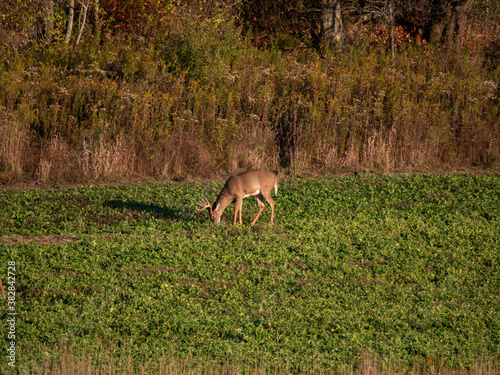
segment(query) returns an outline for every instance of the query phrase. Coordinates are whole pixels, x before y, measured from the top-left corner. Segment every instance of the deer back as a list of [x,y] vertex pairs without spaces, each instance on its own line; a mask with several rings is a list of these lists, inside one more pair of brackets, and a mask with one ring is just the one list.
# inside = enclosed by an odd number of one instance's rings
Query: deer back
[[231,195],[235,197],[240,196],[244,196],[255,195],[262,192],[270,193],[275,184],[277,187],[277,179],[274,173],[266,170],[251,170],[229,178],[227,181],[224,189]]

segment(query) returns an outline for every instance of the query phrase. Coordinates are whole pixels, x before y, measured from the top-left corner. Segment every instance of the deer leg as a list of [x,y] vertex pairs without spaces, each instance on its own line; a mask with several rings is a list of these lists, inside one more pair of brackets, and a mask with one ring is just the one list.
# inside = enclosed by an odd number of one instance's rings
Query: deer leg
[[235,202],[235,208],[233,222],[233,226],[236,225],[237,217],[239,211],[239,213],[240,224],[242,224],[241,214],[242,204],[242,199],[238,199],[238,197]]
[[275,202],[271,196],[270,192],[267,194],[262,194],[266,200],[269,204],[271,208],[271,224],[273,224],[274,218],[274,210]]
[[257,195],[256,198],[259,208],[258,212],[256,216],[253,220],[250,225],[253,226],[256,222],[261,214],[265,207],[265,206],[262,199],[262,195]]

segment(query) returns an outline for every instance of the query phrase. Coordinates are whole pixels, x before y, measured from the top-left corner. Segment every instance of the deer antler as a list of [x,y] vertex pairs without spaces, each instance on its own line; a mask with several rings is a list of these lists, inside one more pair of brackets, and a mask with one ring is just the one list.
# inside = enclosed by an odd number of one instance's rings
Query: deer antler
[[199,212],[200,212],[206,209],[209,209],[210,215],[211,217],[212,213],[212,207],[208,200],[206,198],[202,198],[204,199],[200,202],[195,202],[200,208],[196,211]]

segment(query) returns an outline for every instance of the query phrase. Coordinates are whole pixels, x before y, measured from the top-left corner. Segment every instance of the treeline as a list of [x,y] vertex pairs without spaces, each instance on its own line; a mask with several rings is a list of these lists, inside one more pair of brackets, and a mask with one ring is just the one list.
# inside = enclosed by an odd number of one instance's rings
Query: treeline
[[188,1],[156,0],[20,0],[0,3],[0,180],[3,184],[23,181],[54,182],[106,181],[131,178],[168,178],[205,177],[258,166],[292,173],[312,170],[326,174],[349,170],[412,171],[447,170],[454,168],[497,168],[500,154],[500,68],[500,5],[494,0],[432,1],[368,0],[364,1],[314,0],[273,1],[267,0]]

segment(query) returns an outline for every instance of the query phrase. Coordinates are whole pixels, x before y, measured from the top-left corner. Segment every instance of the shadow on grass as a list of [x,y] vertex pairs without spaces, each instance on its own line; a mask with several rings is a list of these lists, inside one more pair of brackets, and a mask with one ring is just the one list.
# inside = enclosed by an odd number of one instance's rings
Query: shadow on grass
[[110,200],[102,204],[106,207],[119,210],[126,210],[138,213],[148,215],[152,217],[165,219],[176,220],[181,220],[185,221],[187,219],[187,215],[180,208],[174,207],[164,207],[156,205],[149,204],[145,204],[140,202],[130,201],[114,200]]

